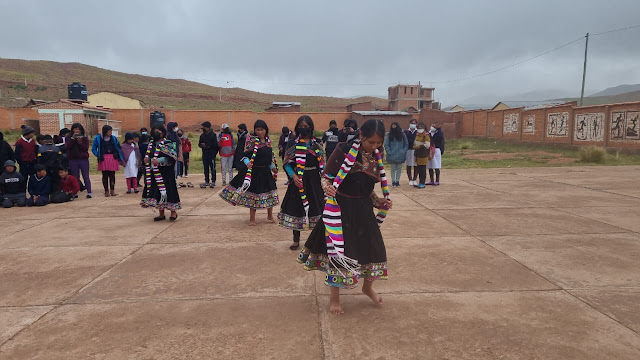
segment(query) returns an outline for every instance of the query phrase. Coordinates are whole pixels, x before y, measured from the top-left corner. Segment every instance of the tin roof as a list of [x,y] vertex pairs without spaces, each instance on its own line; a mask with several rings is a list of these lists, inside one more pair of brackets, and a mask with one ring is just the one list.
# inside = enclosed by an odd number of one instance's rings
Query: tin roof
[[388,115],[386,116],[393,115],[400,115],[404,116],[411,115],[410,113],[402,111],[353,111],[353,114],[354,113],[365,116],[381,116]]

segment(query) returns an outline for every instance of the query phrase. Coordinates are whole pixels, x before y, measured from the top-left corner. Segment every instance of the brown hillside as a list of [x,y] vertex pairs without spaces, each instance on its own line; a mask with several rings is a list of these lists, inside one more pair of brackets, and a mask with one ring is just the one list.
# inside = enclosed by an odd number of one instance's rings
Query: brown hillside
[[[303,111],[318,112],[344,111],[346,105],[357,102],[372,101],[375,106],[382,108],[387,106],[387,100],[370,96],[352,99],[316,96],[300,96],[265,94],[238,88],[222,88],[222,102],[218,100],[220,88],[181,79],[170,79],[123,73],[77,63],[62,63],[50,61],[37,61],[0,58],[0,94],[4,97],[24,97],[48,100],[56,100],[67,96],[67,85],[75,81],[85,84],[90,93],[109,91],[141,100],[149,107],[160,107],[180,109],[232,109],[261,111],[267,108],[274,101],[301,101]],[[28,83],[24,88],[25,78]]]

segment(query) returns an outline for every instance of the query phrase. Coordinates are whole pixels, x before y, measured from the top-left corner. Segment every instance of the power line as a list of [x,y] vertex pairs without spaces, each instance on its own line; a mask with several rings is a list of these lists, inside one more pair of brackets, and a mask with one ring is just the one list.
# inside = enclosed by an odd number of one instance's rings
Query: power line
[[640,27],[640,24],[636,25],[635,25],[623,28],[612,30],[602,32],[593,34],[589,35],[591,36],[597,36],[615,32],[627,30]]

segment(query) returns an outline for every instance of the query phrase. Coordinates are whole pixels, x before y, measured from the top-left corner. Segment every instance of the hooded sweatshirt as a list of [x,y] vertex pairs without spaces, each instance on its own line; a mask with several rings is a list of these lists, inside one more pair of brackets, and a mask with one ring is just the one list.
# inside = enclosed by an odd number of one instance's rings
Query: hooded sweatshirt
[[3,194],[24,194],[26,190],[26,182],[23,176],[18,172],[14,170],[11,174],[5,170],[0,177],[0,192]]

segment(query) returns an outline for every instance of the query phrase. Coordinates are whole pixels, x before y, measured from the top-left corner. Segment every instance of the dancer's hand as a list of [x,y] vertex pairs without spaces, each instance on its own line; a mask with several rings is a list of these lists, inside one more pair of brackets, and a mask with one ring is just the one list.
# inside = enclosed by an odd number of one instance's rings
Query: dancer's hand
[[303,182],[296,173],[292,177],[293,180],[296,186],[299,188],[303,187]]
[[327,197],[335,197],[337,192],[335,187],[333,185],[329,185],[324,188],[324,192]]
[[154,166],[158,166],[159,164],[159,162],[157,158],[153,158],[151,161],[151,162]]
[[378,207],[381,208],[386,208],[391,209],[393,204],[392,200],[383,198],[379,198],[381,199],[378,199]]
[[247,165],[248,170],[249,169],[252,169],[253,165],[250,161]]

